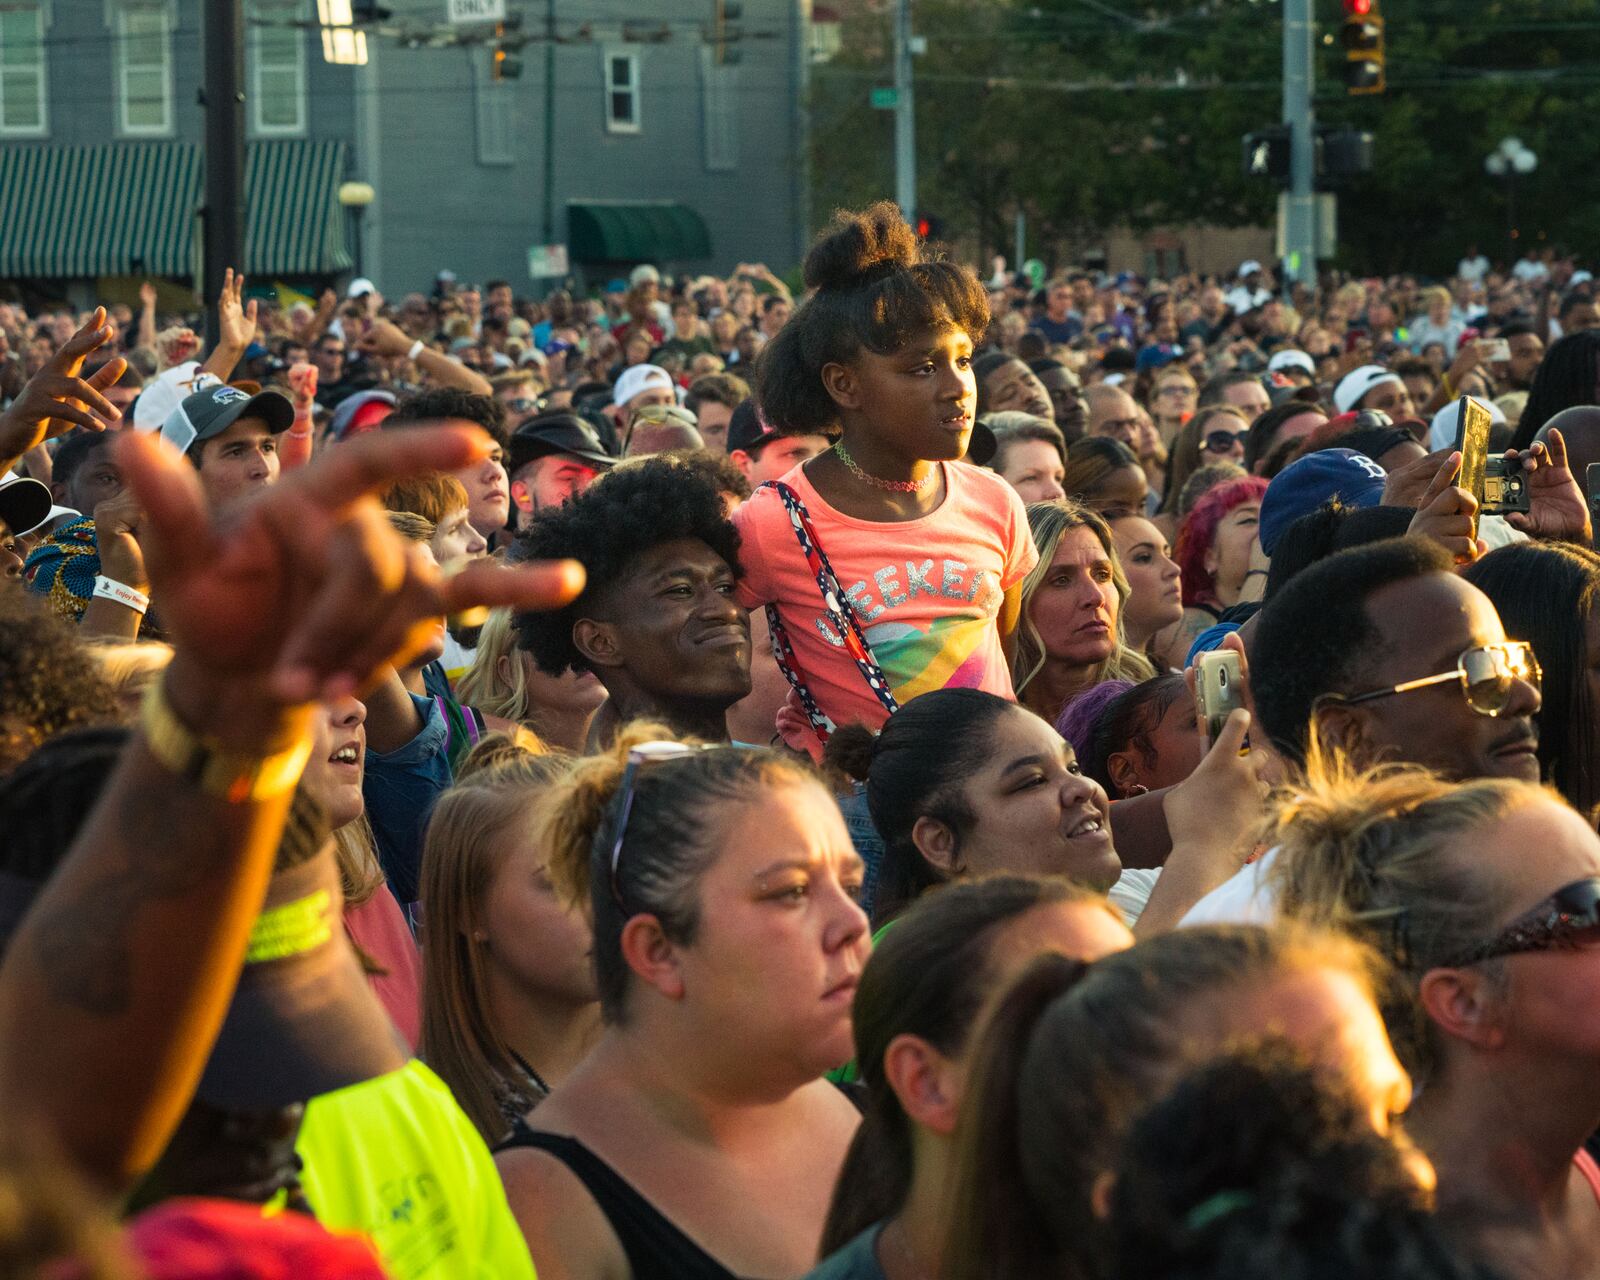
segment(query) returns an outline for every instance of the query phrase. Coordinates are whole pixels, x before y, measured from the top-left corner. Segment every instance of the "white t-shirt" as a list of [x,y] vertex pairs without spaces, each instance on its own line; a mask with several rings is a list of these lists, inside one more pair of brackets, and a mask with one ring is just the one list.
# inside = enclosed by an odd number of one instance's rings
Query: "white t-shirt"
[[1122,915],[1130,929],[1135,926],[1147,905],[1160,873],[1160,869],[1140,869],[1131,868],[1123,870],[1116,884],[1112,886],[1107,895],[1109,899]]
[[1271,925],[1277,920],[1277,893],[1267,882],[1267,875],[1279,851],[1276,847],[1267,851],[1256,861],[1245,866],[1226,882],[1200,899],[1179,922],[1179,927],[1222,924],[1246,924]]
[[1457,274],[1460,279],[1475,282],[1481,281],[1487,274],[1491,266],[1489,259],[1481,253],[1473,258],[1463,258],[1458,264]]

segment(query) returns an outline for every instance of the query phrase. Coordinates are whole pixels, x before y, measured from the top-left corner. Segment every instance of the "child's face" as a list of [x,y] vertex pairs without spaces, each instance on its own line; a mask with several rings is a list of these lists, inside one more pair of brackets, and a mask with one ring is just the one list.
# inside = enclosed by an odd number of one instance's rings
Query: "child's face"
[[883,355],[864,349],[849,366],[831,365],[824,369],[824,379],[847,427],[854,425],[888,455],[905,460],[955,460],[965,455],[975,419],[976,382],[972,367],[972,340],[963,330],[947,329],[919,335],[894,354]]

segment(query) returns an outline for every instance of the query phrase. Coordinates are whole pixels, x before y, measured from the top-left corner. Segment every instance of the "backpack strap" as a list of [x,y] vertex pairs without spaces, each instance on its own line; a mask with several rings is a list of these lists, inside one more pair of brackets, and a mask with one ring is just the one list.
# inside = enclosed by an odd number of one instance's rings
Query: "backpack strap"
[[[773,488],[783,503],[801,550],[815,578],[826,614],[870,689],[889,714],[899,709],[886,677],[873,654],[859,620],[823,550],[806,507],[794,489],[781,481],[770,481],[762,487]],[[825,743],[836,727],[817,702],[801,676],[792,644],[774,604],[766,607],[775,660],[801,703],[819,740]]]

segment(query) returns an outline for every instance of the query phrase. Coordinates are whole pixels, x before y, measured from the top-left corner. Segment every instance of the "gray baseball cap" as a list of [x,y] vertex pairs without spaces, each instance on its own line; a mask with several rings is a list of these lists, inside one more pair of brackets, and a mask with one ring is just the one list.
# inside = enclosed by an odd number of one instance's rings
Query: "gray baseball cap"
[[219,434],[244,416],[262,419],[273,434],[287,430],[294,422],[294,408],[288,398],[278,392],[264,391],[253,396],[233,386],[218,385],[185,397],[161,425],[161,436],[182,451]]

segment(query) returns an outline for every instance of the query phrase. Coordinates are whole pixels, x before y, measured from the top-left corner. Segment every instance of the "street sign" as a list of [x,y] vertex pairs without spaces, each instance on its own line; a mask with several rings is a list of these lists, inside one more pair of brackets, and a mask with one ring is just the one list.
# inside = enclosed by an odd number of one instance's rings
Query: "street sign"
[[506,16],[506,7],[505,0],[447,0],[447,20],[453,24],[467,24],[505,21]]
[[531,246],[528,252],[528,270],[530,277],[534,280],[565,277],[569,272],[568,248],[563,244]]
[[879,87],[871,89],[870,98],[870,104],[873,109],[892,110],[898,106],[898,91],[892,87]]

